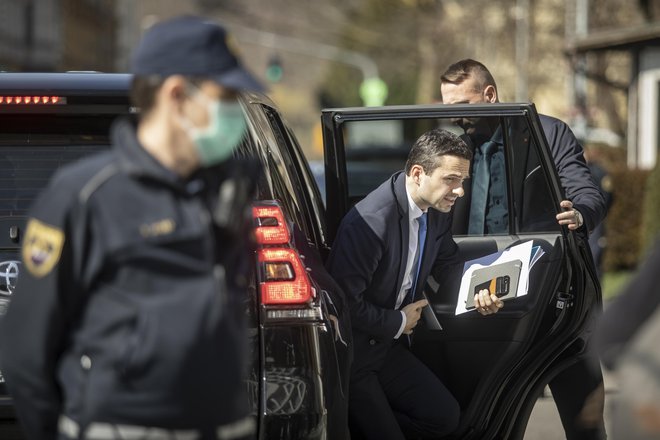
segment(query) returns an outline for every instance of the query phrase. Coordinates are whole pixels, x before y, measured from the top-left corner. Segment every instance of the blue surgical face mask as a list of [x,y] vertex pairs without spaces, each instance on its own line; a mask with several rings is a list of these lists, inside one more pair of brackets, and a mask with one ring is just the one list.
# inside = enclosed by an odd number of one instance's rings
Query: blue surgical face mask
[[246,131],[247,126],[244,114],[240,103],[236,101],[229,102],[216,100],[204,97],[207,102],[207,108],[209,116],[209,124],[203,128],[192,127],[188,128],[189,135],[195,146],[202,166],[207,167],[223,162],[230,157],[241,141]]

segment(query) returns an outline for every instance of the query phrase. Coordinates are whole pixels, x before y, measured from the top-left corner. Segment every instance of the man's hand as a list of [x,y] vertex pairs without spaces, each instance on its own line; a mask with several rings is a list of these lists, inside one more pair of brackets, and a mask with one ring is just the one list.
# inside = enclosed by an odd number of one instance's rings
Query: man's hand
[[475,295],[474,299],[474,303],[478,311],[483,315],[488,315],[496,313],[504,306],[503,301],[494,294],[490,294],[487,289],[482,289]]
[[564,200],[559,204],[564,211],[556,215],[556,218],[560,226],[561,225],[567,225],[568,229],[572,230],[576,230],[582,226],[584,222],[581,214],[578,210],[573,208],[572,201]]
[[407,305],[401,309],[405,313],[406,317],[406,325],[403,331],[403,334],[411,334],[414,328],[417,324],[421,316],[421,311],[424,307],[428,305],[428,301],[425,299],[423,299]]

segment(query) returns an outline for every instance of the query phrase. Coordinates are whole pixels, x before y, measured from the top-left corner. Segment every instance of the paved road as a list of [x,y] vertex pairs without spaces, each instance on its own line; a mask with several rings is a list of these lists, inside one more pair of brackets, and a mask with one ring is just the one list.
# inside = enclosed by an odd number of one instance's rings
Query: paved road
[[[531,415],[524,438],[526,440],[565,440],[565,438],[558,413],[550,392],[548,388],[546,388],[544,396],[538,400]],[[611,412],[612,405],[616,398],[617,393],[615,380],[612,375],[606,373],[604,376],[606,393],[605,402],[605,418],[606,428],[609,432],[609,415]]]

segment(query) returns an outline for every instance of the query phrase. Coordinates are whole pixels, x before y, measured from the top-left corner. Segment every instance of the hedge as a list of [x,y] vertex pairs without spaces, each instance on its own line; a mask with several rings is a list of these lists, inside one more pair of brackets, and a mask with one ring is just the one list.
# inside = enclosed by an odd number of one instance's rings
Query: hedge
[[613,188],[613,202],[606,219],[606,231],[607,245],[604,256],[604,267],[605,271],[618,270],[629,270],[635,268],[642,253],[642,220],[644,213],[644,196],[648,171],[636,169],[622,169],[609,171]]
[[612,204],[605,220],[606,245],[603,257],[603,270],[608,271],[629,270],[635,268],[643,251],[642,244],[643,204],[645,196],[648,171],[628,168],[625,148],[616,148],[601,144],[592,143],[585,145],[585,157],[588,153],[589,160],[593,160],[608,171],[612,194]]
[[644,210],[642,226],[641,241],[641,247],[644,254],[656,238],[660,232],[660,167],[656,163],[656,167],[649,173],[646,183],[646,191],[644,201]]

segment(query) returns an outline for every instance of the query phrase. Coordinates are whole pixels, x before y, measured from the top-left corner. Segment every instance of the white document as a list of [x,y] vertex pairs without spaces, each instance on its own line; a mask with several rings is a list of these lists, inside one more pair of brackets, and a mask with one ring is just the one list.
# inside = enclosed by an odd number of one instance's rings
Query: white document
[[475,270],[494,265],[519,260],[522,264],[519,281],[517,288],[516,297],[521,297],[527,294],[530,265],[530,260],[535,263],[543,254],[543,250],[538,246],[533,255],[532,247],[533,243],[531,240],[500,252],[488,255],[478,259],[467,261],[464,266],[464,271],[461,282],[455,314],[458,315],[477,309],[467,309],[466,304],[472,275]]

